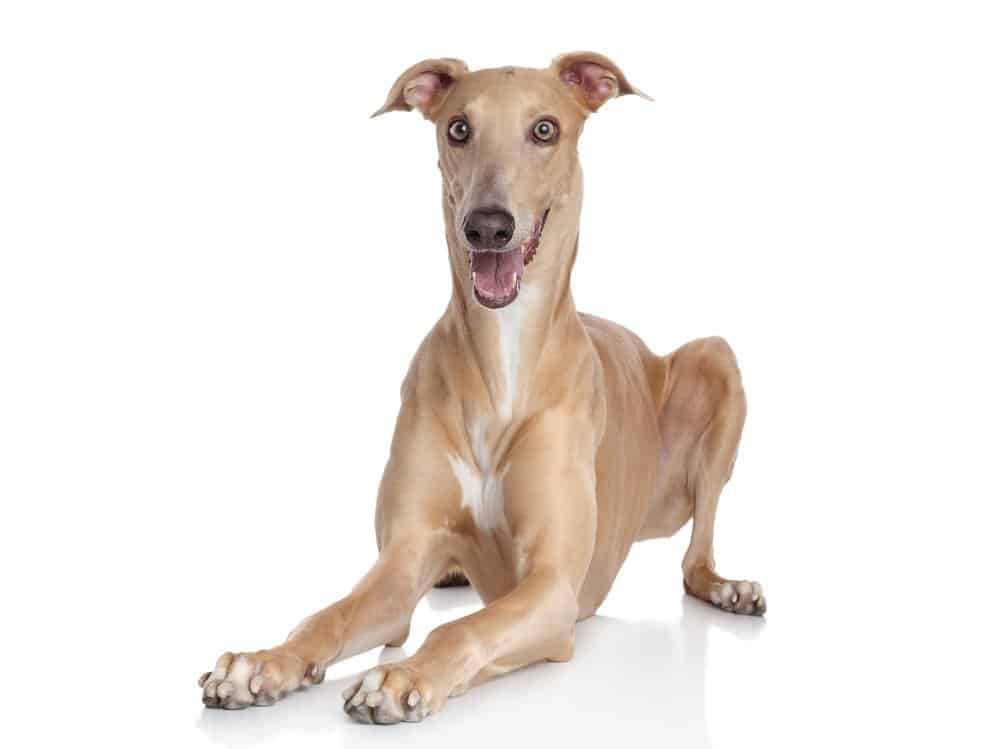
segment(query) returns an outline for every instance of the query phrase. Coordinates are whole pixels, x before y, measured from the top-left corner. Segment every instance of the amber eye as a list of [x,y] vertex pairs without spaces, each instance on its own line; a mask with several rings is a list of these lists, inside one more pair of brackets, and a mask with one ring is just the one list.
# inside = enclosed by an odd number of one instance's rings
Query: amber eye
[[558,138],[558,125],[553,121],[549,119],[541,119],[535,123],[532,129],[532,136],[536,142],[546,144],[552,143]]
[[471,131],[468,121],[463,118],[459,118],[451,122],[448,127],[448,138],[454,143],[464,143],[469,138]]

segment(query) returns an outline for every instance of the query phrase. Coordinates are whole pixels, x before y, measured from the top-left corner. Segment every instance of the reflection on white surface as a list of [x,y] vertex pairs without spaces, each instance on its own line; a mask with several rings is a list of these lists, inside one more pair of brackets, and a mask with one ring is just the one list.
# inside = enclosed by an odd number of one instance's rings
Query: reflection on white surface
[[[699,748],[712,746],[706,713],[706,665],[710,631],[717,629],[744,639],[756,639],[766,625],[763,619],[730,615],[683,596],[680,617],[672,621],[633,621],[598,615],[578,625],[574,660],[564,664],[538,664],[485,684],[449,701],[442,712],[419,725],[373,726],[354,724],[342,713],[340,691],[365,668],[333,673],[322,686],[293,695],[274,707],[231,712],[204,709],[197,726],[210,741],[221,746],[251,746],[307,738],[329,745],[397,743],[404,738],[408,746],[445,746],[474,737],[476,746],[514,746],[530,737],[533,743],[549,736],[586,745],[618,746],[626,735],[666,746]],[[475,594],[467,590],[435,590],[427,597],[428,609],[451,618],[477,606]],[[380,663],[404,657],[408,649],[386,648],[378,654]],[[421,641],[413,637],[410,642],[414,648]]]

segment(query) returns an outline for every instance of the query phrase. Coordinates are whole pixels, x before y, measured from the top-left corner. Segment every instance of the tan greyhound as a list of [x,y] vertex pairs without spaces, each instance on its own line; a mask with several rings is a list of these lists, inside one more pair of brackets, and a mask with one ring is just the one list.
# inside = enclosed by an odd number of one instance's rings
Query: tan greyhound
[[636,335],[613,323],[576,312],[569,281],[577,250],[583,184],[576,146],[586,118],[612,97],[639,93],[611,60],[591,52],[561,55],[547,69],[503,68],[470,72],[459,59],[427,59],[402,73],[377,114],[415,108],[436,126],[453,292],[445,313],[418,349],[402,387],[402,404],[375,509],[379,560],[349,595],[303,621],[280,646],[262,651],[223,655],[200,680],[205,705],[228,708],[271,704],[290,692],[321,681],[327,665],[378,646],[404,643],[416,603],[436,583],[471,582],[486,604],[479,612],[439,626],[410,658],[374,669],[344,693],[346,712],[359,721],[381,724],[421,720],[471,685],[540,660],[565,661],[573,655],[575,623],[596,613],[635,541],[672,535],[693,517],[692,537],[681,567],[686,591],[729,612],[762,615],[766,605],[759,583],[722,578],[714,570],[713,533],[718,497],[732,470],[745,417],[745,398],[734,354],[722,338],[697,339],[665,357],[654,356]]

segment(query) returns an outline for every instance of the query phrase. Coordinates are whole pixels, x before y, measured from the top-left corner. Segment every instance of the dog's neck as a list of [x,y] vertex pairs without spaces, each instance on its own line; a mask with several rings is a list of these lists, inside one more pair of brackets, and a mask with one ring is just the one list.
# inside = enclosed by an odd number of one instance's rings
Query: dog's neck
[[494,310],[483,307],[473,297],[468,251],[456,235],[454,212],[446,195],[443,200],[453,288],[448,313],[454,321],[460,335],[466,340],[473,363],[480,373],[495,413],[500,419],[509,420],[516,417],[540,363],[548,341],[554,335],[566,336],[579,322],[570,287],[570,277],[576,254],[579,231],[580,193],[578,189],[559,199],[551,208],[537,253],[525,270],[518,297],[506,307]]

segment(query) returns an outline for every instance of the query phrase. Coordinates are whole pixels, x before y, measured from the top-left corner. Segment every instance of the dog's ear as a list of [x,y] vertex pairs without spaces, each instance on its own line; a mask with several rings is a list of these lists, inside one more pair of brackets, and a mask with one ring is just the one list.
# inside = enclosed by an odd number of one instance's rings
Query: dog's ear
[[591,52],[574,52],[558,56],[549,67],[571,91],[585,109],[595,113],[607,100],[621,95],[632,94],[651,100],[648,96],[630,84],[618,66],[605,56]]
[[410,67],[400,76],[392,87],[383,106],[371,115],[373,117],[392,111],[409,111],[415,108],[423,114],[426,119],[432,119],[458,78],[468,72],[466,64],[460,60],[450,58],[427,59]]

